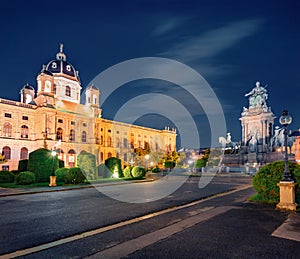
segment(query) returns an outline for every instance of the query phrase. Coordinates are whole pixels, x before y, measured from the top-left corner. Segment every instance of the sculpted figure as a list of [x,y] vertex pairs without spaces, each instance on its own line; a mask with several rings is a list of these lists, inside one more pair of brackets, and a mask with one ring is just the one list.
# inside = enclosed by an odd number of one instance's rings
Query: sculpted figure
[[245,94],[246,97],[249,96],[249,107],[265,106],[266,105],[266,101],[268,97],[267,91],[265,87],[260,86],[260,82],[256,82],[256,87],[252,89],[249,93]]

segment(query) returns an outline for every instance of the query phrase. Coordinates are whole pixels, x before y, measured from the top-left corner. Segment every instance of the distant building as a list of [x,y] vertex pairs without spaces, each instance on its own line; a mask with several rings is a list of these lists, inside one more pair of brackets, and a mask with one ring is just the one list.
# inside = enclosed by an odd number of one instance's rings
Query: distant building
[[57,54],[55,59],[44,65],[37,77],[37,89],[27,84],[20,90],[20,102],[0,98],[0,149],[8,162],[1,164],[3,170],[10,170],[17,169],[19,160],[28,158],[29,153],[39,148],[56,149],[60,159],[64,160],[67,167],[76,166],[76,157],[81,151],[86,151],[96,155],[98,165],[110,156],[119,157],[124,165],[128,164],[134,148],[143,147],[147,141],[153,151],[171,151],[176,150],[176,130],[167,128],[160,130],[117,122],[102,118],[102,110],[100,104],[100,90],[93,85],[88,86],[85,90],[85,103],[80,105],[80,97],[82,88],[78,72],[68,61],[61,45],[60,50]]
[[[300,163],[300,136],[296,136],[296,138],[292,148],[292,152],[295,156],[295,159],[297,163]],[[300,132],[300,129],[299,130]]]

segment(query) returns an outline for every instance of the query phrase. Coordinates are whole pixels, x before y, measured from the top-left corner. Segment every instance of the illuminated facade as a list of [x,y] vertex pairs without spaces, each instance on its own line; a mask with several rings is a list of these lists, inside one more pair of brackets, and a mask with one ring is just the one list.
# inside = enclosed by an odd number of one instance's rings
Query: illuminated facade
[[44,65],[37,77],[37,90],[35,94],[35,88],[27,84],[20,90],[20,102],[0,98],[0,148],[7,161],[1,165],[3,170],[12,170],[17,169],[19,160],[28,158],[29,153],[39,148],[56,149],[60,158],[65,161],[65,166],[70,167],[76,165],[76,157],[81,151],[86,151],[96,155],[98,164],[110,157],[119,157],[124,165],[128,164],[134,148],[139,147],[143,148],[146,142],[150,145],[152,151],[176,151],[176,130],[167,128],[160,130],[112,121],[101,117],[102,111],[100,104],[100,90],[92,85],[87,87],[84,92],[85,96],[85,104],[80,104],[81,91],[82,87],[78,73],[67,60],[61,44],[60,50],[57,54],[55,59]]

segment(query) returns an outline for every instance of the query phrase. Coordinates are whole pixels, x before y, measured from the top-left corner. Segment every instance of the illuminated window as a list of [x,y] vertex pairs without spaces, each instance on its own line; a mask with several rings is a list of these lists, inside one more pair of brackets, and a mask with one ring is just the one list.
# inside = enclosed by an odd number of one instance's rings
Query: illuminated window
[[5,123],[3,127],[3,136],[6,137],[11,137],[12,135],[12,125],[9,123]]
[[28,126],[24,125],[23,125],[21,127],[21,138],[28,138],[28,129],[29,131]]
[[7,146],[4,146],[2,149],[2,154],[5,158],[6,159],[11,159],[11,148]]
[[71,90],[70,86],[66,86],[65,95],[70,97],[71,95]]
[[26,147],[22,147],[20,151],[20,160],[27,159],[28,159],[28,149]]

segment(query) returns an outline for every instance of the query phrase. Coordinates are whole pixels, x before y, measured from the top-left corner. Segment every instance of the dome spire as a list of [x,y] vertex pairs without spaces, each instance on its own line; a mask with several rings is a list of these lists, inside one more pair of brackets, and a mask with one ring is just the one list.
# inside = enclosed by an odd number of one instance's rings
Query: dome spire
[[64,46],[61,42],[60,44],[60,52],[56,54],[56,58],[57,60],[61,60],[66,61],[66,56],[63,52],[63,46]]

